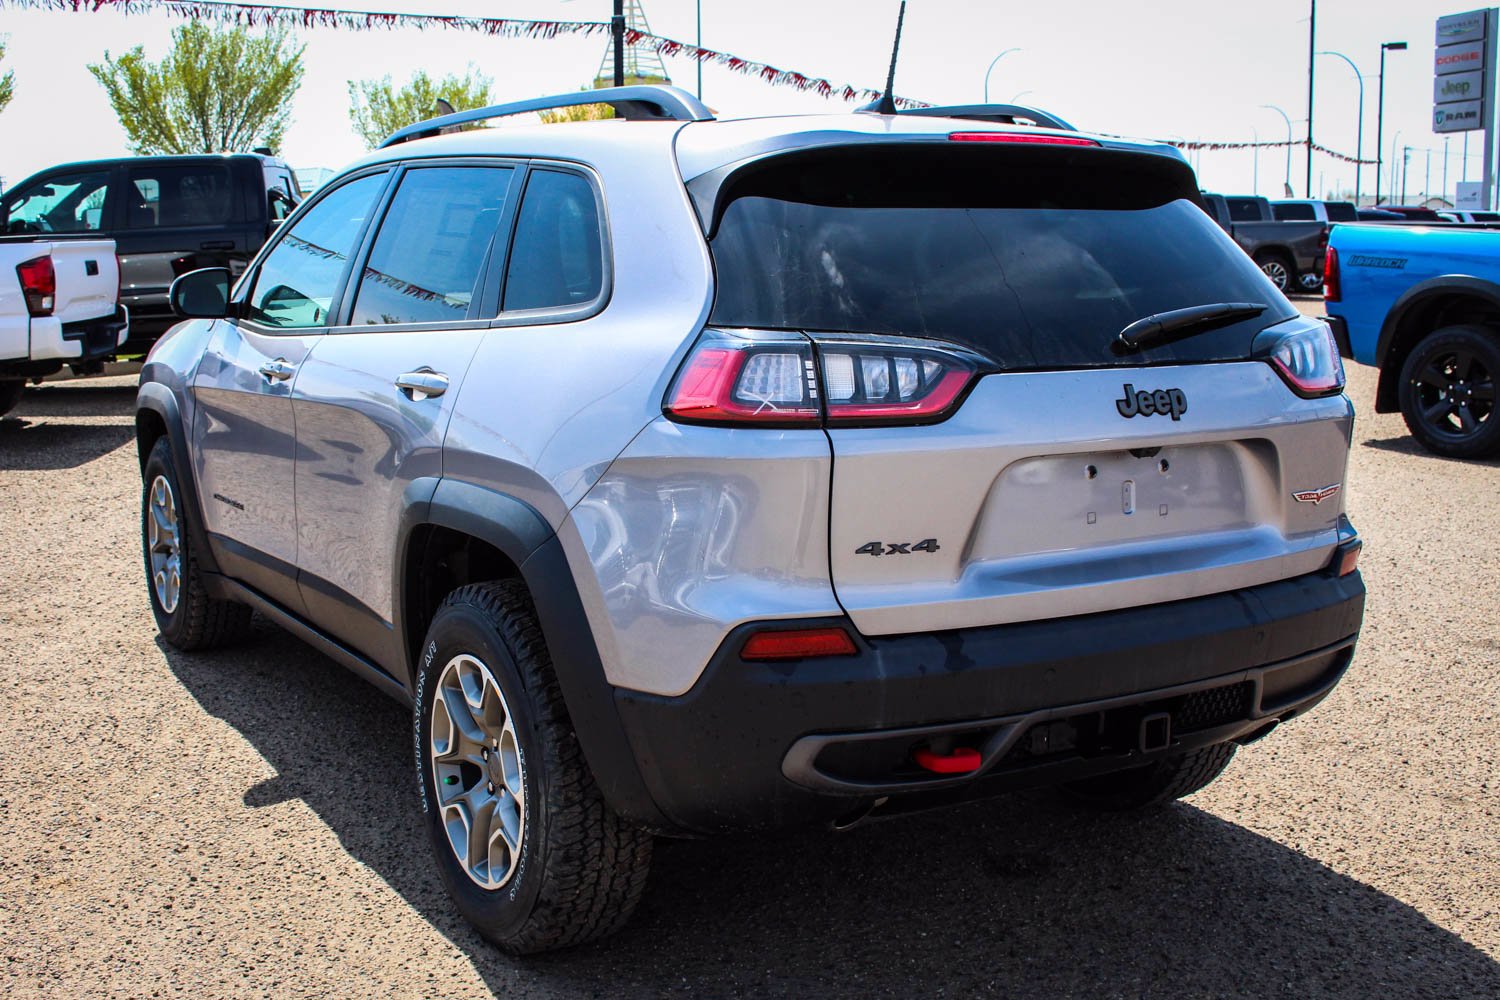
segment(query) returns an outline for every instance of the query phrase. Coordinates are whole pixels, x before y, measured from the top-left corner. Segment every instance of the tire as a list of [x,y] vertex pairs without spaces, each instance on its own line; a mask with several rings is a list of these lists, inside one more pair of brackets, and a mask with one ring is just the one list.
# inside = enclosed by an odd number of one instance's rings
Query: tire
[[25,384],[24,380],[2,380],[0,384],[0,416],[10,412],[19,404]]
[[166,437],[157,440],[144,466],[141,525],[143,554],[149,598],[159,633],[173,647],[184,652],[226,645],[244,638],[250,630],[252,612],[248,606],[229,600],[214,599],[207,594],[188,530],[189,519],[197,515],[181,502],[182,494]]
[[1283,295],[1295,290],[1296,268],[1292,261],[1280,253],[1272,252],[1255,254],[1254,261]]
[[[414,731],[419,804],[441,877],[461,914],[486,938],[509,953],[524,954],[567,947],[605,937],[622,927],[637,907],[649,872],[652,836],[610,812],[581,753],[527,590],[517,580],[468,585],[449,594],[433,618],[418,666]],[[470,845],[471,830],[482,831],[483,859]]]
[[1500,378],[1500,334],[1481,326],[1456,325],[1438,329],[1419,342],[1402,364],[1398,392],[1401,411],[1411,434],[1425,449],[1441,456],[1466,459],[1485,458],[1500,454],[1500,414],[1495,413],[1496,383]]
[[1236,744],[1222,743],[1197,750],[1164,758],[1145,766],[1102,775],[1063,785],[1064,793],[1073,800],[1102,811],[1127,811],[1162,805],[1201,790],[1217,778],[1225,769],[1235,754]]
[[1299,290],[1305,293],[1315,293],[1321,290],[1323,283],[1323,279],[1314,272],[1305,272],[1298,275],[1297,285]]

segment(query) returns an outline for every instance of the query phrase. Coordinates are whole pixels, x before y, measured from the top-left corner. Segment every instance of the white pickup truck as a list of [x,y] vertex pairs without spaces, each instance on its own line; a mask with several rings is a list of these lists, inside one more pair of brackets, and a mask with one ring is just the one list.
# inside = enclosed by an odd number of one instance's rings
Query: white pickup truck
[[78,375],[97,374],[125,340],[128,332],[128,315],[119,303],[119,267],[112,239],[65,240],[0,243],[0,415],[17,406],[26,381],[38,381],[68,366]]

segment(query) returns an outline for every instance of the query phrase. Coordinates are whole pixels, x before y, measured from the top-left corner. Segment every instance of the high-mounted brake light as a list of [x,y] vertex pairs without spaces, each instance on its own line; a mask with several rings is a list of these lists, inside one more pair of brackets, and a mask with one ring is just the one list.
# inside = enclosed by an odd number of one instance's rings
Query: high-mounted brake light
[[33,317],[51,316],[54,307],[56,290],[56,283],[54,267],[50,256],[42,256],[18,264],[16,270],[23,293],[29,315]]
[[1293,326],[1271,327],[1258,335],[1252,347],[1253,355],[1269,363],[1297,395],[1308,398],[1338,394],[1345,386],[1345,373],[1331,328],[1324,322],[1315,320]]
[[1082,137],[1041,133],[1005,132],[956,132],[948,134],[949,141],[962,142],[988,142],[1100,147],[1100,143],[1094,140]]
[[1341,280],[1338,250],[1332,246],[1328,246],[1326,252],[1324,274],[1324,294],[1326,302],[1341,302]]
[[819,337],[773,333],[708,331],[694,348],[668,394],[663,412],[673,419],[690,423],[808,427],[838,424],[931,423],[948,416],[973,380],[977,367],[964,357],[925,345],[907,346],[902,341],[877,338]]
[[831,628],[769,631],[754,633],[742,647],[740,657],[746,660],[785,660],[824,656],[840,656],[855,655],[858,651],[847,631],[841,627]]

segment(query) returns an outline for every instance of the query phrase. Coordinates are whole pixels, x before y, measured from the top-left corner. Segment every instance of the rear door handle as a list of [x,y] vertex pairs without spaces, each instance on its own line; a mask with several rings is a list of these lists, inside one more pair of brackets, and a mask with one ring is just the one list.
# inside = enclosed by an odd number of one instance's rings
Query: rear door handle
[[449,379],[447,375],[425,367],[399,375],[395,380],[396,387],[411,399],[415,401],[441,396],[449,386]]
[[285,381],[291,378],[295,372],[295,368],[286,362],[285,358],[278,358],[259,367],[258,372],[270,383]]
[[208,251],[217,250],[233,250],[235,245],[233,241],[207,241],[200,243],[200,250]]

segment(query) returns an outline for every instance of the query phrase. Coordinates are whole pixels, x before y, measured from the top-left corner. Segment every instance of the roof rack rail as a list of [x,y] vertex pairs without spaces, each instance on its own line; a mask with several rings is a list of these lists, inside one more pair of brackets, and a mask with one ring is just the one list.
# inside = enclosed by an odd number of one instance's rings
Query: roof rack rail
[[1021,118],[1033,122],[1042,127],[1070,131],[1078,131],[1072,125],[1054,115],[1029,107],[1011,104],[978,104],[971,105],[909,108],[900,110],[897,114],[922,116],[945,117],[995,122],[1006,124],[1016,124],[1016,119]]
[[444,129],[510,115],[592,104],[609,104],[621,118],[632,120],[670,120],[687,122],[713,120],[713,113],[690,93],[676,87],[655,85],[630,86],[577,91],[565,94],[531,99],[458,112],[422,121],[397,131],[382,142],[379,148],[385,148],[406,141],[440,134]]

